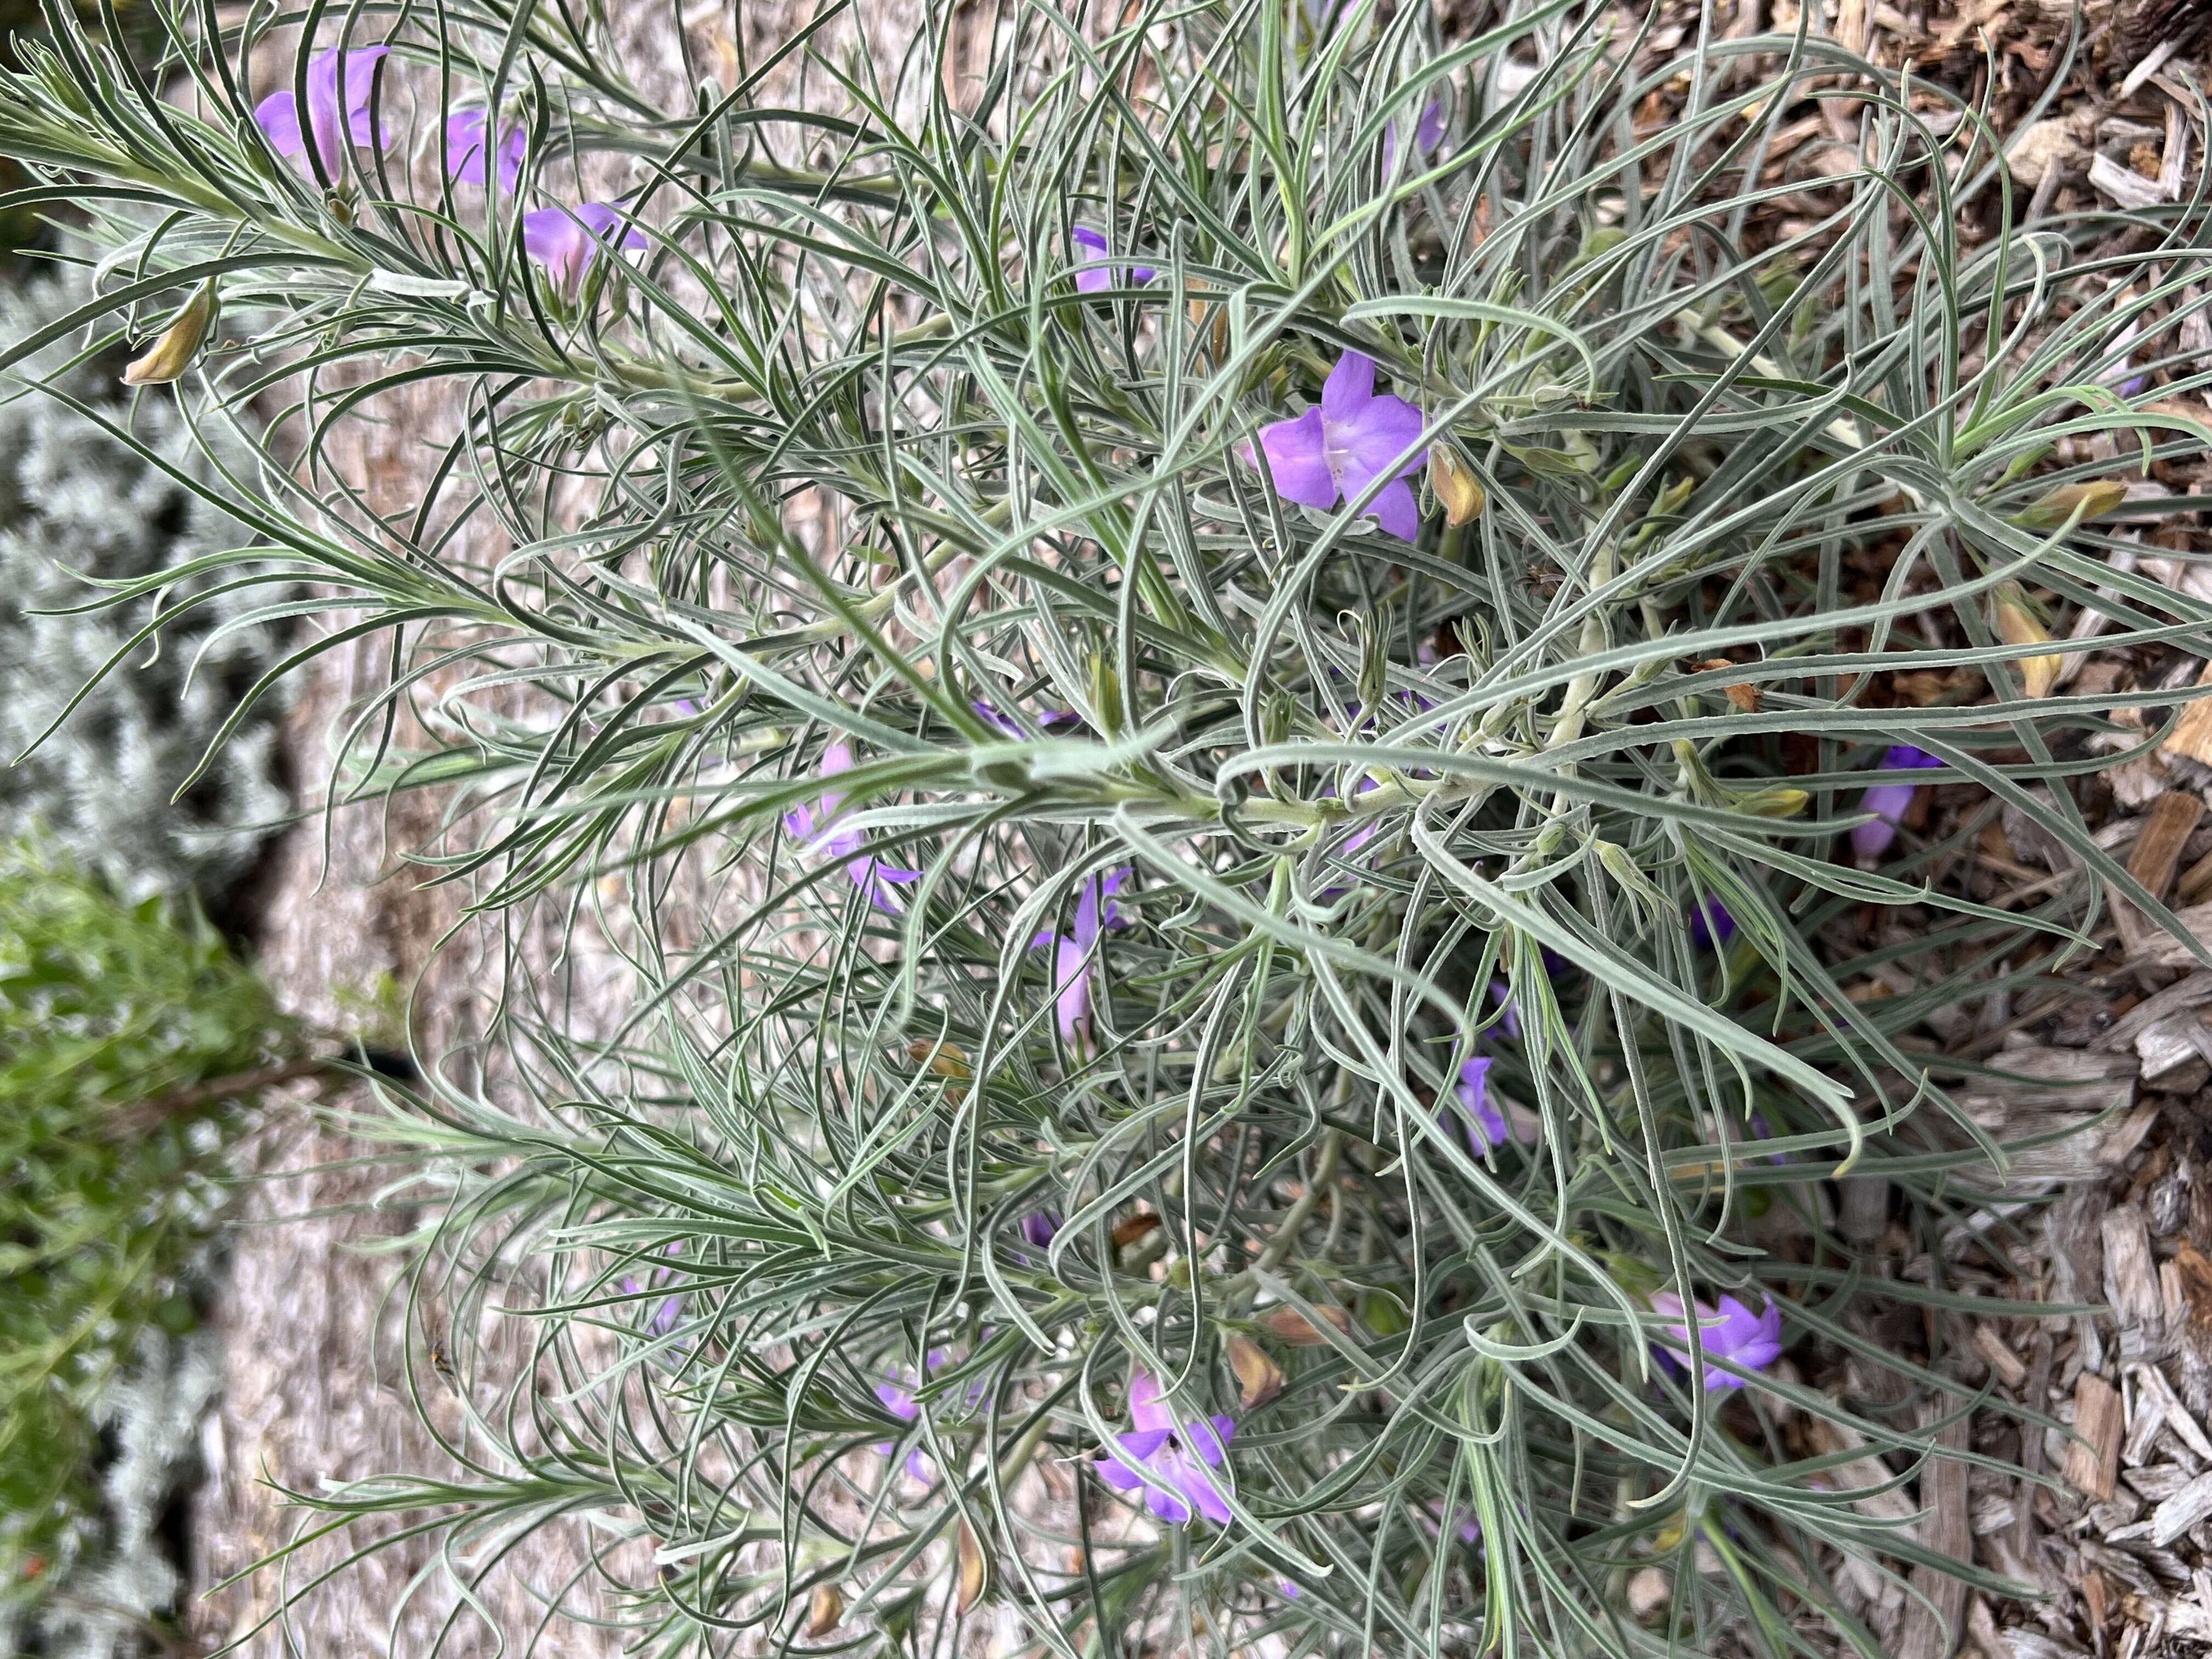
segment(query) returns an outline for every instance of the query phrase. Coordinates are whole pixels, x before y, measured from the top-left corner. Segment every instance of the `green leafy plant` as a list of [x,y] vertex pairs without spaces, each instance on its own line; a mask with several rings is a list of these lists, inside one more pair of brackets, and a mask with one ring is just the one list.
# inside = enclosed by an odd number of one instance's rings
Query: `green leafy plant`
[[[204,424],[293,386],[229,586],[313,580],[307,659],[375,635],[393,670],[345,730],[333,804],[441,791],[440,873],[465,880],[508,951],[492,1085],[455,1069],[392,1106],[396,1202],[433,1206],[410,1279],[425,1421],[462,1404],[448,1469],[300,1494],[318,1524],[398,1516],[444,1539],[442,1640],[538,1528],[575,1524],[596,1571],[538,1591],[659,1652],[939,1642],[992,1607],[1032,1652],[1587,1652],[1882,1650],[1844,1566],[1903,1584],[1918,1565],[2007,1589],[1850,1504],[1808,1423],[1914,1462],[1986,1456],[1821,1382],[1853,1361],[1920,1405],[1951,1400],[1954,1251],[2003,1253],[2031,1200],[1957,1096],[1992,1070],[1917,1035],[1991,999],[2041,997],[2094,943],[2110,891],[2175,925],[2094,836],[2070,789],[2123,710],[2187,700],[2166,686],[2069,695],[2049,663],[2095,647],[2212,650],[2206,605],[2117,560],[2112,515],[2186,510],[2125,480],[2203,444],[2190,419],[2148,407],[2208,381],[2172,342],[2203,307],[2200,205],[2022,228],[1997,141],[1972,106],[1799,35],[1656,46],[1592,10],[1511,0],[1478,37],[1443,40],[1425,8],[1012,6],[957,55],[941,7],[895,64],[836,47],[823,19],[695,106],[656,104],[596,12],[482,3],[438,15],[368,4],[304,15],[310,46],[271,84],[240,80],[272,15],[216,35],[173,11],[168,51],[190,109],[67,25],[0,92],[0,146],[97,213],[115,245],[100,298],[0,363],[85,327],[131,334]],[[373,512],[323,466],[332,434],[429,384],[454,411],[405,510]],[[635,975],[618,1028],[576,1018],[566,973],[524,953],[536,912],[559,931],[591,914]],[[1976,895],[1965,855],[2000,810],[2023,814],[2079,866],[2012,910]],[[1838,1176],[1887,1181],[1926,1276],[1896,1277],[1832,1220]],[[1858,140],[1842,168],[1811,169],[1779,136],[1847,94]],[[1932,782],[1972,801],[1931,836],[1901,831],[1895,792]],[[1926,1313],[1923,1346],[1875,1340],[1854,1316],[1874,1300]],[[493,1305],[534,1332],[520,1364],[478,1341]],[[1850,989],[1911,955],[1912,992],[1862,1001]],[[1624,1591],[1647,1568],[1671,1588],[1639,1617]],[[1892,694],[1902,673],[1946,677],[1934,703]],[[1901,911],[1909,943],[1854,921]]]
[[[150,1525],[115,1514],[104,1431],[115,1420],[119,1399],[170,1401],[187,1368],[168,1346],[198,1322],[195,1284],[225,1198],[226,1151],[255,1091],[286,1071],[285,1052],[296,1038],[264,987],[197,915],[167,901],[123,904],[44,839],[0,843],[0,1630],[24,1647],[50,1619],[69,1622]],[[161,1456],[121,1437],[144,1488],[160,1471]]]

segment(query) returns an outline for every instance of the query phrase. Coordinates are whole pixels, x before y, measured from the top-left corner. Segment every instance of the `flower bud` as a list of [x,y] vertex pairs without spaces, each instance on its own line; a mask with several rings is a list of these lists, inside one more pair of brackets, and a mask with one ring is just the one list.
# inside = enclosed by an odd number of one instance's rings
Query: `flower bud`
[[[1285,1305],[1272,1308],[1258,1321],[1270,1334],[1297,1346],[1322,1346],[1328,1339],[1296,1308]],[[1318,1309],[1325,1322],[1335,1328],[1340,1334],[1350,1334],[1351,1318],[1345,1310],[1335,1306]]]
[[825,1583],[817,1586],[811,1598],[808,1620],[803,1632],[809,1640],[819,1640],[835,1631],[842,1620],[844,1606],[842,1596],[834,1585]]
[[124,384],[132,386],[173,382],[185,373],[210,331],[217,315],[216,286],[211,279],[202,286],[176,314],[170,325],[143,355],[129,363],[121,377]]
[[2110,479],[2062,486],[2050,491],[2017,516],[2016,522],[2024,527],[2040,530],[2059,529],[2071,521],[2085,521],[2115,511],[2127,501],[2127,486],[2122,483]]
[[1279,1396],[1285,1382],[1279,1368],[1255,1343],[1242,1334],[1231,1334],[1225,1344],[1227,1359],[1240,1384],[1240,1407],[1248,1413]]
[[1486,495],[1479,481],[1445,443],[1432,445],[1430,453],[1430,480],[1439,502],[1444,508],[1448,527],[1457,528],[1472,521],[1481,514],[1486,504]]
[[[1993,627],[2007,645],[2018,646],[2048,643],[2051,636],[2020,585],[2008,580],[1993,591]],[[2039,699],[2050,695],[2063,665],[2063,657],[2057,653],[2022,658],[2016,664],[2027,696]]]
[[971,1528],[964,1521],[960,1527],[958,1540],[958,1584],[956,1607],[958,1613],[966,1614],[981,1597],[986,1584],[986,1564],[981,1548]]

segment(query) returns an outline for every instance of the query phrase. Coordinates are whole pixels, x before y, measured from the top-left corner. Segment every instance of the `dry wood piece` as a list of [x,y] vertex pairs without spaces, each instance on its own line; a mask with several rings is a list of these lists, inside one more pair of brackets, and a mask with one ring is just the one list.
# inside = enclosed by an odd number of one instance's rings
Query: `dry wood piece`
[[1975,1351],[2005,1384],[2016,1389],[2028,1375],[2028,1367],[2007,1344],[1993,1326],[1986,1322],[1978,1321],[1974,1326],[1972,1341]]
[[[2204,764],[2212,765],[2212,699],[2194,701],[2185,705],[2161,748],[2186,757]],[[2197,681],[2198,687],[2212,685],[2212,662],[2209,662]]]
[[2122,1205],[2106,1212],[2099,1224],[2104,1245],[2104,1279],[2106,1293],[2120,1329],[2123,1352],[2136,1358],[2156,1346],[2164,1334],[2164,1303],[2145,1217],[2139,1205]]
[[2093,1373],[2084,1372],[2076,1382],[2075,1431],[2079,1438],[2069,1443],[2064,1474],[2069,1483],[2097,1503],[2109,1502],[2115,1494],[2119,1452],[2124,1427],[2123,1402],[2118,1391]]
[[2139,1386],[2164,1417],[2166,1426],[2198,1457],[2212,1463],[2212,1441],[2179,1398],[2158,1366],[2147,1364],[2134,1368]]
[[2192,792],[2171,789],[2159,798],[2138,837],[2127,866],[2130,874],[2154,897],[2163,902],[2172,880],[2184,847],[2206,811],[2203,799]]
[[[1923,1407],[1923,1426],[1930,1426],[1941,1416],[1951,1419],[1936,1432],[1935,1454],[1925,1467],[1920,1484],[1920,1500],[1924,1514],[1918,1528],[1919,1541],[1934,1553],[1970,1564],[1972,1552],[1967,1466],[1952,1453],[1963,1453],[1969,1445],[1970,1419],[1953,1401]],[[1896,1650],[1899,1659],[1949,1659],[1956,1646],[1968,1588],[1960,1578],[1924,1563],[1913,1568],[1911,1583],[1917,1595],[1908,1603]]]
[[2212,1516],[2212,1473],[2199,1476],[2160,1504],[2154,1512],[2151,1537],[2156,1547],[2166,1548],[2198,1522]]

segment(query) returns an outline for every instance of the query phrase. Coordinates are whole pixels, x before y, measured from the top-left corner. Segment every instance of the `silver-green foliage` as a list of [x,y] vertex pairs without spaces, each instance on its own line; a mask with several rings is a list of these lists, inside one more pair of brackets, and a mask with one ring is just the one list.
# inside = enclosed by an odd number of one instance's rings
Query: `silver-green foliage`
[[[1932,1437],[1778,1374],[1717,1406],[1652,1364],[1655,1295],[1777,1297],[1806,1362],[1856,1357],[1936,1401],[1948,1356],[1887,1350],[1853,1319],[1863,1297],[1951,1310],[1944,1240],[2009,1242],[1949,1066],[1900,1042],[1968,999],[2039,994],[2098,927],[2106,884],[2166,921],[2051,784],[2111,763],[2079,745],[2153,690],[2029,697],[1991,605],[2017,580],[2099,641],[2212,652],[2208,607],[2114,561],[2113,480],[2139,441],[2172,457],[2203,442],[2112,389],[2124,343],[2184,395],[2209,378],[2171,348],[2206,278],[2198,206],[2020,230],[1996,138],[1971,110],[1802,38],[1692,42],[1651,62],[1600,12],[1512,0],[1480,40],[1439,40],[1427,9],[1237,3],[1002,6],[988,41],[935,6],[899,62],[790,46],[806,105],[770,106],[759,76],[665,109],[623,74],[619,40],[592,9],[470,1],[314,14],[318,42],[392,40],[362,125],[410,143],[271,155],[240,79],[266,16],[213,39],[185,8],[168,19],[183,94],[160,100],[72,27],[0,92],[0,145],[81,197],[174,215],[130,244],[101,307],[149,335],[204,281],[270,325],[193,375],[181,404],[210,423],[289,380],[276,441],[310,458],[383,392],[451,391],[409,510],[379,516],[314,467],[254,511],[259,551],[329,584],[330,616],[380,636],[396,672],[350,732],[341,791],[445,791],[444,865],[516,940],[597,906],[635,975],[620,1030],[579,1022],[562,973],[518,953],[496,1029],[498,1090],[450,1067],[392,1125],[412,1164],[393,1199],[429,1204],[413,1383],[467,1464],[304,1500],[447,1534],[449,1580],[509,1571],[516,1538],[577,1516],[643,1651],[781,1644],[842,1595],[842,1642],[885,1648],[960,1605],[908,1569],[967,1555],[1027,1651],[1241,1651],[1275,1633],[1304,1651],[1629,1654],[1882,1644],[1837,1590],[1844,1551],[1909,1581],[1918,1547],[1849,1504],[1788,1426],[1802,1412],[1910,1458]],[[1241,447],[1312,403],[1344,350],[1368,353],[1487,494],[1480,519],[1406,543],[1282,501]],[[1166,1379],[1185,1417],[1232,1407],[1248,1342],[1283,1373],[1281,1395],[1243,1412],[1224,1469],[1230,1524],[1158,1529],[1081,1471],[1122,1431],[1137,1372]],[[1952,836],[1861,872],[1842,849],[1869,763],[1916,744],[1986,796]],[[651,228],[647,252],[557,287],[530,259],[517,212],[575,198],[577,158]],[[2016,913],[1981,907],[1954,877],[2001,804],[2032,814],[2081,865]],[[519,202],[408,171],[457,104],[489,102],[530,135]],[[1846,1170],[1893,1182],[1929,1275],[1886,1277],[1823,1218],[1821,1184]],[[1087,942],[1088,1021],[1062,1021],[1042,933],[1076,933],[1085,882],[1126,868],[1122,927]],[[1480,1157],[1439,1100],[1473,1048],[1535,1133]],[[1861,167],[1770,178],[1850,75]],[[1878,706],[1876,676],[1966,666],[1989,678],[1975,706]],[[826,792],[884,862],[921,872],[870,906],[848,850],[817,842]],[[1087,294],[1068,272],[1079,225],[1158,274]],[[474,1343],[487,1308],[532,1321],[528,1362]],[[1629,1576],[1660,1563],[1674,1592],[1646,1624],[1626,1611]],[[1923,988],[1869,1003],[1846,990],[1907,953]],[[1863,908],[1911,904],[1910,944],[1861,944]],[[1717,899],[1741,926],[1726,951],[1698,949],[1686,921]],[[1431,97],[1451,117],[1435,161],[1404,140]],[[1081,1479],[1084,1504],[1039,1505],[1036,1463]]]
[[[191,890],[215,896],[243,873],[288,801],[278,780],[274,703],[246,722],[179,802],[172,800],[246,690],[276,659],[282,636],[264,627],[216,635],[247,606],[234,596],[216,597],[176,620],[156,650],[149,642],[131,649],[100,697],[81,708],[24,759],[81,687],[109,664],[151,613],[151,599],[127,609],[100,608],[99,583],[137,582],[238,545],[240,526],[168,469],[204,486],[219,475],[167,395],[131,399],[117,377],[122,361],[112,349],[72,362],[82,337],[58,342],[18,368],[69,394],[82,409],[19,392],[0,405],[0,837],[44,823],[69,851],[128,897]],[[82,269],[67,266],[0,290],[0,337],[21,339],[83,304],[90,288]]]

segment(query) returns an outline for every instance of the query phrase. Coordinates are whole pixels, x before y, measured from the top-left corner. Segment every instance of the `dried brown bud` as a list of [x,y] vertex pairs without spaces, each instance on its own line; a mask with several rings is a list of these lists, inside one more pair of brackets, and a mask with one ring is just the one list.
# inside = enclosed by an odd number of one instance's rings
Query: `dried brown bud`
[[1239,1381],[1241,1407],[1249,1413],[1279,1395],[1285,1382],[1279,1368],[1258,1345],[1242,1334],[1230,1334],[1225,1342],[1227,1361]]
[[958,1541],[958,1585],[956,1610],[963,1615],[970,1611],[984,1593],[987,1577],[985,1556],[969,1525],[963,1522],[960,1528]]
[[918,1063],[927,1061],[928,1070],[934,1075],[964,1081],[972,1075],[964,1050],[949,1042],[934,1042],[918,1039],[908,1043],[908,1051],[909,1058]]
[[817,1586],[811,1598],[808,1619],[803,1632],[807,1638],[817,1640],[829,1635],[837,1628],[845,1607],[841,1594],[833,1584],[825,1583]]
[[[1298,1310],[1287,1306],[1276,1306],[1262,1316],[1258,1322],[1272,1334],[1295,1346],[1319,1346],[1328,1340]],[[1325,1322],[1334,1327],[1339,1333],[1348,1335],[1352,1328],[1349,1312],[1339,1307],[1324,1307],[1318,1310]]]
[[1161,1218],[1156,1214],[1147,1212],[1128,1216],[1115,1224],[1111,1233],[1112,1242],[1116,1248],[1125,1247],[1136,1242],[1161,1225]]

